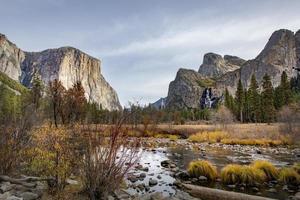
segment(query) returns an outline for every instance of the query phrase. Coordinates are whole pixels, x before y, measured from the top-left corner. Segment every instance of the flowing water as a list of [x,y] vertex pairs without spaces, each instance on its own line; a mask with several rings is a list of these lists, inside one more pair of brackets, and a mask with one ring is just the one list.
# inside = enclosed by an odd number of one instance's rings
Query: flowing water
[[[139,164],[145,168],[148,168],[148,171],[137,169],[132,170],[129,174],[138,176],[142,173],[146,173],[146,177],[133,183],[126,181],[129,186],[128,192],[133,195],[157,192],[162,192],[164,196],[171,196],[175,194],[177,189],[173,184],[175,180],[172,175],[175,173],[161,166],[161,162],[165,160],[171,160],[177,165],[177,171],[185,171],[190,161],[197,159],[203,159],[208,160],[214,164],[218,169],[220,171],[225,165],[234,163],[239,164],[248,164],[255,160],[268,160],[278,167],[288,166],[300,161],[300,149],[274,148],[263,148],[246,146],[213,144],[199,144],[198,150],[194,150],[193,145],[183,140],[181,141],[177,141],[176,144],[182,144],[180,145],[169,145],[170,147],[147,148],[141,149],[141,158]],[[215,183],[213,184],[202,184],[205,186],[230,190],[269,197],[280,199],[285,199],[296,192],[297,192],[297,187],[295,191],[286,191],[282,190],[282,186],[277,185],[275,189],[279,192],[276,193],[268,191],[270,187],[260,187],[258,192],[253,192],[251,188],[243,190],[229,188],[219,183]],[[156,180],[157,184],[151,187],[148,187],[150,178]],[[138,185],[146,186],[147,191],[138,187]]]

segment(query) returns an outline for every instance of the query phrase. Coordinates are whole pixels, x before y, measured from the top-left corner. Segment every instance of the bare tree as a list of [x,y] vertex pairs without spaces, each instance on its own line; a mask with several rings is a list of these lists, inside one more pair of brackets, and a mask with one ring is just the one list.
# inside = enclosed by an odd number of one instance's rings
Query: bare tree
[[228,124],[232,123],[234,121],[234,117],[230,110],[223,105],[222,104],[216,113],[215,113],[214,117],[214,121],[221,124],[223,128],[225,128],[226,129]]
[[281,128],[280,128],[282,133],[285,134],[295,137],[299,137],[300,136],[296,134],[299,134],[300,130],[300,105],[298,104],[292,104],[294,105],[284,106],[283,106],[279,112],[277,117],[279,122],[281,122]]
[[90,199],[94,200],[97,199],[107,199],[108,194],[118,189],[125,175],[137,161],[139,157],[138,155],[139,149],[139,143],[138,139],[131,139],[127,138],[126,129],[121,128],[125,119],[120,119],[116,124],[109,128],[110,136],[105,138],[104,134],[93,132],[89,129],[85,129],[83,133],[85,137],[81,140],[84,141],[83,148],[82,175],[85,186],[89,194]]
[[63,112],[64,94],[65,96],[66,90],[62,84],[59,80],[56,79],[51,82],[49,82],[49,97],[51,101],[52,107],[53,116],[54,122],[56,127],[58,127],[58,116],[60,115],[64,124],[65,120],[65,115]]

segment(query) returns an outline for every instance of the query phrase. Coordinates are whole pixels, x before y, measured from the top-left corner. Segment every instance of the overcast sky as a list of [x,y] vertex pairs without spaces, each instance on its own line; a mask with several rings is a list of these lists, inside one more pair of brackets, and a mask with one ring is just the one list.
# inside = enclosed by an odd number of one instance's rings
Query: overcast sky
[[177,71],[180,67],[198,70],[205,53],[212,52],[235,55],[247,59],[254,58],[262,49],[273,31],[283,28],[297,31],[300,27],[300,0],[259,0],[255,1],[237,0],[209,0],[205,1],[197,0],[114,0],[101,1],[97,0],[0,0],[0,33],[6,34],[8,38],[22,49],[28,51],[37,51],[64,46],[74,46],[102,61],[102,71],[106,79],[118,93],[121,103],[125,106],[129,101],[138,100],[143,103],[152,102],[167,95],[169,82],[174,79]]

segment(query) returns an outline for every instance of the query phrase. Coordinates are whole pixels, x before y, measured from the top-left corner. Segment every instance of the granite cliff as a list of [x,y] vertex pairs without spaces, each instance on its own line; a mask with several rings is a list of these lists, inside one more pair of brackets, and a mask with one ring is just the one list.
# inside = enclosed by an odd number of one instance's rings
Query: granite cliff
[[193,70],[187,70],[179,69],[176,76],[175,80],[170,83],[167,99],[167,107],[176,108],[197,108],[201,107],[200,100],[204,90],[207,88],[212,88],[214,95],[221,96],[226,87],[233,96],[235,92],[239,78],[241,79],[244,87],[249,88],[251,76],[254,74],[259,84],[260,84],[265,74],[270,75],[274,87],[278,86],[280,82],[280,77],[283,71],[286,71],[289,78],[297,75],[293,67],[300,67],[300,30],[295,33],[289,30],[282,29],[274,32],[263,49],[256,58],[247,61],[235,56],[229,56],[227,55],[223,57],[221,55],[210,53],[204,55],[203,63],[197,72]]
[[56,49],[50,49],[40,52],[27,52],[23,51],[7,39],[4,35],[0,35],[0,71],[17,81],[30,88],[32,79],[35,74],[38,74],[46,86],[50,80],[59,79],[68,90],[76,81],[81,81],[84,89],[86,98],[91,102],[95,102],[102,106],[102,108],[110,110],[116,110],[121,109],[117,94],[115,91],[104,78],[101,72],[101,61],[92,57],[73,47],[64,47]]
[[220,55],[213,53],[208,53],[204,55],[202,66],[201,64],[198,71],[198,72],[203,75],[212,78],[217,78],[223,75],[228,72],[233,71],[240,68],[245,62],[246,61],[236,56],[226,55],[223,57]]

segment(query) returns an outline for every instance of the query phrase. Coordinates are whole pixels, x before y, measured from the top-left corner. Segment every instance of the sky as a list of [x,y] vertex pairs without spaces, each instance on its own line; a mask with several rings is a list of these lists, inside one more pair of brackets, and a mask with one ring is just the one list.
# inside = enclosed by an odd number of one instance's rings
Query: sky
[[0,33],[4,34],[20,48],[26,51],[40,51],[45,49],[66,46],[73,46],[101,60],[102,64],[101,70],[105,78],[117,92],[122,105],[127,105],[129,101],[138,101],[143,105],[157,100],[161,97],[167,96],[169,83],[174,79],[179,68],[187,68],[197,70],[202,63],[203,55],[208,52],[213,52],[223,55],[235,55],[245,59],[252,59],[261,51],[271,35],[274,31],[282,28],[297,31],[300,27],[300,0],[253,0],[249,1],[241,0],[141,0],[0,0]]

